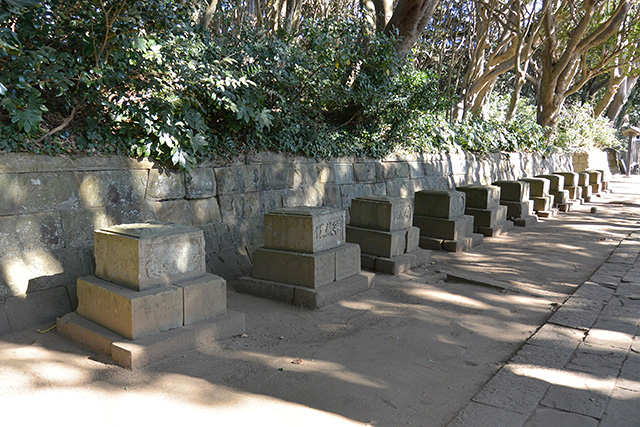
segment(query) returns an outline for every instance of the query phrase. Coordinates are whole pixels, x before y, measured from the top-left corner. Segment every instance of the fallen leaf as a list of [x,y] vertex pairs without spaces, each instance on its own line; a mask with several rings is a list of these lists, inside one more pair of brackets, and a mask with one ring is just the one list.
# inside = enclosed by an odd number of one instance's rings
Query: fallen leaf
[[296,359],[291,362],[293,364],[301,364],[303,363],[303,359]]

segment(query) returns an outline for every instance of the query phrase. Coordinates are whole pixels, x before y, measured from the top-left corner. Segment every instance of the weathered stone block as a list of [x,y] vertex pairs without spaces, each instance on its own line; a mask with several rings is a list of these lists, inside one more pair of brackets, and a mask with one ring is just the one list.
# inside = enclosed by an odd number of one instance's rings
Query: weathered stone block
[[420,230],[418,227],[414,227],[412,226],[407,229],[406,245],[405,252],[408,253],[415,251],[419,248]]
[[354,183],[354,172],[352,164],[344,164],[338,163],[334,165],[334,169],[335,183],[339,185],[342,184],[350,184]]
[[204,276],[194,279],[173,283],[182,291],[183,307],[183,325],[187,325],[209,319],[226,312],[226,281],[221,277],[211,274],[206,273]]
[[182,290],[174,286],[166,286],[145,291],[137,291],[108,282],[92,276],[78,278],[78,307],[77,314],[125,337],[133,340],[183,326],[183,309]]
[[261,176],[260,171],[261,165],[256,164],[250,165],[239,165],[215,168],[214,170],[218,195],[224,195],[260,191],[260,186]]
[[427,263],[430,255],[430,251],[421,249],[417,249],[409,253],[403,254],[393,258],[375,257],[375,261],[374,270],[386,274],[397,275],[423,265]]
[[592,194],[597,194],[601,192],[602,190],[602,183],[591,183],[590,186],[592,190]]
[[294,285],[304,286],[313,288],[325,285],[335,281],[336,273],[336,250],[330,250],[309,254],[263,248],[258,248],[253,255],[253,265],[252,276],[256,278]]
[[7,313],[6,315],[5,305],[4,301],[0,301],[0,335],[1,335],[10,331],[10,326],[8,320]]
[[200,276],[205,272],[204,238],[202,230],[182,225],[158,223],[143,223],[117,226],[95,231],[96,276],[105,280],[140,291],[171,283],[177,280],[184,280]]
[[464,215],[466,195],[462,192],[450,190],[423,190],[415,193],[414,211],[414,215],[429,217],[448,219],[457,218]]
[[548,196],[543,196],[545,197],[531,197],[531,199],[534,203],[533,207],[534,211],[546,211],[552,208],[552,202]]
[[574,187],[578,185],[579,183],[579,177],[578,173],[572,172],[555,172],[552,174],[557,175],[559,175],[564,177],[564,183],[565,189],[568,187]]
[[148,170],[116,170],[112,171],[98,171],[77,173],[76,177],[79,183],[79,196],[83,207],[95,207],[129,205],[143,202],[147,188],[149,175]]
[[353,163],[353,173],[354,177],[357,182],[364,182],[371,183],[376,182],[376,167],[375,163]]
[[590,184],[590,177],[588,173],[586,172],[580,172],[579,174],[578,172],[579,178],[578,185],[581,186],[586,186]]
[[70,209],[79,206],[78,184],[73,172],[63,172],[59,173],[33,174],[8,174],[0,175],[0,215],[13,215],[49,211],[57,209]]
[[549,194],[550,185],[550,181],[545,178],[522,178],[521,181],[528,182],[530,185],[530,195],[533,197],[541,197],[545,196]]
[[520,218],[527,217],[533,214],[533,201],[529,200],[521,202],[507,201],[502,201],[500,204],[507,207],[507,218]]
[[186,176],[186,198],[191,199],[196,199],[207,198],[216,196],[217,189],[214,171],[212,168],[194,168]]
[[507,217],[507,206],[498,206],[491,209],[483,209],[467,208],[465,212],[469,215],[472,215],[474,218],[474,227],[493,227],[497,225],[505,222]]
[[146,196],[147,199],[156,200],[164,200],[185,198],[186,192],[184,172],[180,171],[168,169],[153,169],[149,171],[149,179],[147,187]]
[[518,202],[523,202],[529,200],[530,196],[530,185],[528,182],[520,181],[513,181],[503,180],[494,182],[493,185],[501,187],[501,201]]
[[352,200],[350,213],[351,217],[350,225],[357,227],[365,228],[384,231],[396,231],[401,229],[405,229],[411,226],[413,213],[413,205],[411,199],[394,198],[387,196],[372,196],[368,197],[359,197]]
[[563,191],[565,184],[565,180],[564,176],[557,174],[545,174],[541,175],[538,175],[535,177],[548,179],[550,181],[550,185],[549,192],[559,191]]
[[473,232],[473,216],[464,215],[453,219],[447,219],[414,215],[414,225],[420,229],[420,235],[422,236],[440,239],[457,240],[465,237],[469,235]]
[[65,287],[60,287],[53,289],[49,289],[38,292],[29,293],[23,296],[16,296],[8,298],[4,303],[4,308],[9,326],[12,331],[16,331],[45,322],[49,322],[62,315],[71,311],[71,306],[69,297]]
[[33,249],[56,249],[65,247],[65,236],[64,229],[59,212],[46,212],[36,214],[9,216],[0,216],[0,247],[3,251],[0,256],[15,252],[22,252]]
[[361,252],[368,254],[390,258],[397,256],[405,252],[406,246],[406,230],[402,230],[390,232],[368,229],[351,226],[347,226],[346,229],[347,242],[354,243],[360,245]]
[[499,186],[487,185],[469,185],[465,186],[458,186],[455,190],[464,192],[466,195],[466,208],[489,209],[497,207],[500,201],[501,189]]
[[589,169],[590,170],[581,171],[587,173],[589,176],[589,184],[600,184],[603,180],[603,176],[601,171]]
[[294,168],[292,163],[274,163],[276,164],[261,165],[261,190],[271,190],[288,189],[293,187],[294,179]]
[[571,200],[576,200],[581,198],[582,196],[582,188],[578,186],[574,187],[565,187],[566,190],[569,191],[569,196]]
[[216,198],[208,198],[204,199],[189,200],[190,210],[191,224],[195,226],[201,226],[212,223],[218,223],[222,221],[221,212]]
[[339,209],[304,207],[298,208],[280,209],[264,215],[265,248],[308,253],[315,253],[335,248],[345,243],[345,212]]
[[592,185],[586,184],[588,185],[582,185],[578,187],[581,189],[581,198],[585,200],[585,201],[589,201],[589,200],[593,194],[593,190],[591,186]]
[[184,199],[177,199],[175,200],[167,200],[152,202],[156,212],[156,217],[160,222],[190,225],[191,223],[191,207],[188,200]]
[[[60,216],[64,233],[64,239],[67,247],[91,247],[93,243],[93,230],[106,227],[113,225],[110,220],[104,207],[98,207],[96,208],[80,209],[64,210],[60,211]],[[0,234],[2,233],[2,225],[0,225]],[[0,236],[0,242],[2,237]]]
[[413,181],[408,181],[404,179],[399,179],[395,180],[386,182],[386,194],[393,197],[402,198],[408,198],[412,196],[415,192]]
[[345,243],[344,245],[336,249],[335,248],[336,256],[336,265],[335,269],[336,275],[336,281],[339,281],[357,274],[361,272],[361,250],[359,245],[350,243]]
[[569,202],[570,198],[570,193],[568,190],[556,191],[552,191],[554,190],[550,191],[550,195],[554,197],[554,203],[559,204],[565,204]]
[[262,223],[262,206],[259,192],[253,192],[241,194],[232,194],[218,197],[223,221],[230,226],[237,228],[248,221],[253,221]]
[[423,164],[422,162],[409,162],[408,164],[409,168],[410,176],[412,179],[419,178],[423,177],[425,175],[424,171]]

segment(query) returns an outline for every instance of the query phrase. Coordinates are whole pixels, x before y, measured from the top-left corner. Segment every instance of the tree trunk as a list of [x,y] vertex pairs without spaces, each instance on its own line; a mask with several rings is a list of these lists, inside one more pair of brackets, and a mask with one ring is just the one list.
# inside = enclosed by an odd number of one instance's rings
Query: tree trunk
[[381,32],[385,29],[387,24],[391,18],[393,13],[393,0],[372,0],[375,8],[375,25],[376,31]]
[[404,55],[409,53],[421,36],[437,5],[440,0],[399,0],[394,12],[385,29],[386,34],[394,35],[396,34],[400,37],[396,47],[397,54]]
[[624,106],[627,102],[638,80],[639,76],[627,77],[620,83],[620,87],[614,96],[606,111],[606,116],[610,119],[612,123],[616,123],[620,114],[622,111]]
[[208,28],[213,18],[216,8],[217,8],[218,0],[211,0],[206,9],[201,17],[200,21],[200,25],[204,28]]

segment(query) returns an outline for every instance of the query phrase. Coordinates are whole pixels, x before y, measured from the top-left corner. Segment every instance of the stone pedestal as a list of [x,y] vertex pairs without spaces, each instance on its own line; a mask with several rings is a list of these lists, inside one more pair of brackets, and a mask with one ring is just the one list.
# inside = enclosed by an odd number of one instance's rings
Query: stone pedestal
[[551,182],[548,178],[534,177],[536,178],[522,178],[521,181],[529,183],[530,187],[531,200],[533,201],[533,209],[536,213],[538,217],[546,218],[555,215],[556,211],[553,210],[554,200],[554,196],[550,194]]
[[[337,301],[370,288],[372,284],[373,274],[361,272],[361,252],[358,244],[346,243],[345,220],[345,212],[339,209],[304,207],[281,209],[265,214],[265,246],[256,250],[253,255],[253,268],[251,276],[242,277],[237,286],[237,291],[311,308],[317,308]],[[386,242],[390,252],[406,248],[406,234],[393,231],[379,237],[380,241]]]
[[205,244],[202,230],[181,225],[161,223],[143,223],[117,226],[95,231],[96,276],[78,278],[77,286],[78,308],[76,313],[71,313],[58,319],[56,331],[98,352],[109,355],[119,365],[131,369],[140,367],[176,353],[193,348],[200,343],[197,338],[205,335],[213,341],[244,333],[244,315],[226,310],[226,282],[222,278],[205,272]]
[[588,173],[588,184],[591,188],[592,195],[599,195],[603,191],[603,187],[602,183],[603,179],[603,172],[599,170],[585,170],[580,173]]
[[533,202],[530,198],[530,184],[523,181],[516,181],[504,180],[494,182],[492,185],[500,187],[500,204],[507,207],[507,218],[512,221],[514,225],[523,227],[537,223],[537,218],[533,213]]
[[413,224],[420,229],[420,247],[427,249],[438,249],[456,252],[467,250],[482,243],[483,235],[473,232],[473,217],[465,214],[466,196],[464,192],[448,190],[423,190],[415,194]]
[[459,186],[457,190],[466,193],[466,203],[465,214],[470,215],[474,217],[474,232],[482,234],[488,237],[497,236],[507,231],[513,227],[513,223],[507,220],[507,207],[500,204],[501,190],[500,186],[486,185],[468,185],[466,186]]
[[[571,209],[571,202],[582,202],[582,190],[579,186],[579,174],[572,172],[554,172],[553,175],[563,176],[564,180],[564,190],[568,192],[568,198],[566,210],[567,211]],[[563,210],[562,202],[558,202],[558,206],[560,210]],[[556,199],[564,197],[562,196],[556,195]]]
[[351,206],[351,222],[346,228],[346,241],[359,245],[361,252],[361,267],[389,274],[398,274],[424,264],[428,261],[429,252],[419,248],[419,229],[412,226],[413,214],[413,205],[411,199],[395,198],[384,196],[377,197],[360,197],[353,200]]
[[581,195],[584,202],[590,202],[593,193],[592,192],[593,190],[590,184],[590,175],[586,172],[581,172],[577,175],[579,175],[579,186],[581,189]]

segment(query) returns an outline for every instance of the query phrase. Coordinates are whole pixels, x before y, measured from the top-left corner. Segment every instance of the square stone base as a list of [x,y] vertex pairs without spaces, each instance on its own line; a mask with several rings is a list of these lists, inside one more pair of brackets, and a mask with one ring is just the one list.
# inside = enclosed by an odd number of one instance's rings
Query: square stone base
[[236,287],[238,292],[245,293],[269,299],[277,300],[289,303],[295,305],[314,309],[335,303],[341,300],[362,292],[368,290],[372,285],[375,273],[361,272],[352,276],[315,289],[259,279],[247,276],[241,277]]
[[397,275],[421,266],[427,263],[430,255],[430,251],[422,249],[417,249],[413,251],[391,258],[378,257],[366,254],[362,254],[362,264],[364,268],[386,274]]
[[507,207],[507,218],[512,220],[516,218],[524,218],[532,215],[533,211],[533,201],[529,200],[523,202],[505,201],[501,201],[500,204]]
[[532,197],[531,199],[534,203],[534,208],[533,206],[534,211],[546,211],[552,208],[553,202],[553,198],[550,196],[544,196],[540,197]]
[[474,231],[476,231],[477,227],[492,227],[504,223],[507,218],[507,213],[508,207],[500,205],[492,208],[486,209],[466,208],[465,213],[474,217]]
[[510,221],[504,221],[503,223],[499,224],[489,227],[485,227],[481,226],[477,227],[477,233],[484,235],[486,237],[495,237],[504,234],[510,230],[513,229],[514,223]]
[[539,221],[538,220],[537,216],[532,215],[525,217],[512,219],[515,226],[523,227],[527,227],[535,224]]
[[468,250],[481,244],[482,244],[484,236],[481,234],[472,233],[467,237],[455,240],[447,240],[439,239],[423,236],[420,239],[420,247],[425,249],[440,250],[445,250],[451,252],[458,252]]
[[582,196],[582,188],[578,186],[575,186],[571,187],[565,187],[565,191],[569,191],[569,198],[572,200],[580,199]]
[[560,203],[557,205],[557,209],[561,212],[567,212],[571,211],[573,206],[573,202],[568,202],[566,203]]
[[602,190],[602,183],[594,183],[590,184],[592,190],[592,194],[597,194],[601,192]]
[[564,204],[568,202],[570,199],[570,195],[568,190],[563,190],[561,191],[552,191],[551,190],[550,195],[554,196],[554,202],[556,205],[560,204]]
[[540,218],[548,218],[556,216],[558,214],[558,210],[556,209],[547,209],[549,210],[537,211],[537,216]]
[[136,369],[195,348],[217,341],[242,334],[245,330],[245,315],[231,310],[207,320],[151,336],[131,341],[92,322],[75,313],[69,313],[62,317],[57,319],[57,333],[70,339],[88,348],[92,351],[110,356],[118,366],[130,369]]
[[420,229],[420,237],[424,236],[437,239],[457,240],[465,237],[473,232],[473,228],[474,220],[473,216],[467,215],[463,215],[456,218],[447,219],[417,215],[414,215],[414,225]]
[[346,228],[346,238],[347,242],[359,245],[362,252],[384,257],[394,257],[403,254],[407,247],[407,229],[389,232],[362,228],[349,225]]
[[593,193],[592,188],[590,185],[582,185],[584,186],[580,186],[581,190],[581,196],[586,202],[590,201],[590,199]]

